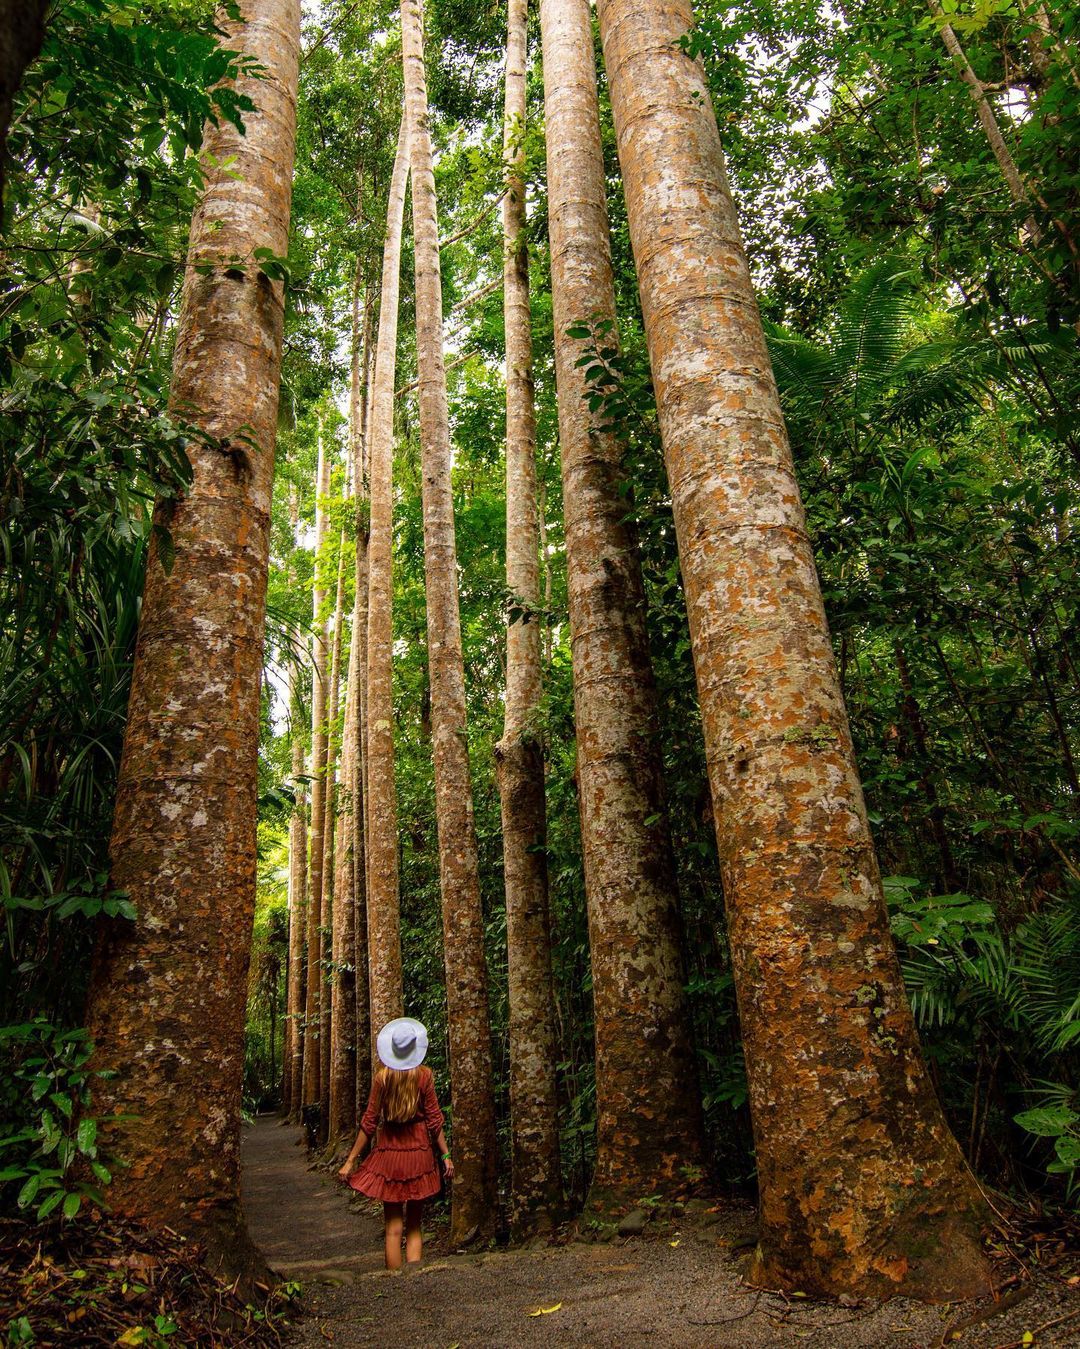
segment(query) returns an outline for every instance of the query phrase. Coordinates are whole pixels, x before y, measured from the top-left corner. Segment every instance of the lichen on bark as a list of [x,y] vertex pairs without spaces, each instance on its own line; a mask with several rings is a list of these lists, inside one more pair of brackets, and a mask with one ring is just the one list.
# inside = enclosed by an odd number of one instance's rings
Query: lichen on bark
[[192,223],[173,367],[171,406],[206,434],[189,442],[194,477],[186,496],[158,516],[170,528],[176,557],[167,572],[155,547],[150,548],[111,843],[112,884],[129,893],[138,917],[104,924],[96,948],[86,1020],[97,1047],[95,1065],[116,1075],[99,1086],[95,1106],[107,1122],[107,1147],[129,1163],[115,1172],[108,1200],[117,1211],[199,1236],[213,1261],[248,1272],[259,1260],[247,1241],[238,1207],[240,1107],[244,1022],[254,902],[259,718],[270,513],[283,325],[283,285],[264,276],[254,255],[261,247],[283,256],[288,246],[300,25],[299,0],[244,0],[241,19],[220,18],[225,46],[250,56],[261,71],[240,76],[237,87],[256,104],[245,116],[246,136],[224,120],[207,126],[204,144],[209,175]]
[[678,1190],[702,1159],[700,1106],[689,1040],[678,902],[661,778],[655,685],[648,649],[645,594],[637,551],[620,491],[622,446],[591,412],[581,359],[589,343],[568,333],[577,323],[604,325],[604,341],[617,342],[615,302],[589,0],[541,0],[553,304],[579,789],[595,1017],[598,1144],[591,1202],[597,1208],[625,1207],[644,1194]]
[[925,1068],[895,954],[799,491],[702,67],[681,46],[694,21],[689,0],[598,0],[599,19],[689,616],[750,1092],[760,1190],[761,1239],[752,1274],[756,1281],[808,1293],[956,1297],[982,1290],[987,1280],[979,1246],[980,1194],[946,1125]]

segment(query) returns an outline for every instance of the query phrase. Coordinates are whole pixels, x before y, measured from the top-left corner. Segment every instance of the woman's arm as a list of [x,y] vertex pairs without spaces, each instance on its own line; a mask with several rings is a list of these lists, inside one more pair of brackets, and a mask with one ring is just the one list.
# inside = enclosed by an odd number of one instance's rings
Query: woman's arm
[[428,1069],[423,1084],[423,1109],[430,1136],[434,1139],[437,1151],[445,1171],[447,1179],[452,1179],[454,1175],[454,1166],[449,1154],[449,1150],[444,1130],[444,1116],[438,1103],[435,1091],[433,1074]]
[[381,1102],[381,1079],[376,1075],[372,1082],[368,1104],[360,1124],[360,1129],[355,1142],[345,1162],[339,1170],[338,1178],[346,1182],[358,1157],[375,1134]]
[[347,1182],[357,1159],[364,1150],[368,1141],[368,1136],[362,1127],[346,1160],[339,1170],[338,1175],[339,1179]]
[[444,1130],[440,1127],[436,1139],[436,1145],[447,1179],[453,1179],[455,1173]]

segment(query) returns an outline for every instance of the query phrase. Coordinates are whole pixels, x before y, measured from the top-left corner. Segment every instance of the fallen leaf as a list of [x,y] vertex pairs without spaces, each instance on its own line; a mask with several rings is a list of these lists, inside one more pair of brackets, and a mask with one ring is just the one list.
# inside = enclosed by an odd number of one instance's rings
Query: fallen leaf
[[680,1244],[680,1239],[676,1239],[669,1242],[669,1246],[673,1248],[677,1248]]
[[533,1311],[527,1314],[531,1317],[537,1317],[557,1312],[563,1305],[561,1301],[550,1307],[540,1307]]

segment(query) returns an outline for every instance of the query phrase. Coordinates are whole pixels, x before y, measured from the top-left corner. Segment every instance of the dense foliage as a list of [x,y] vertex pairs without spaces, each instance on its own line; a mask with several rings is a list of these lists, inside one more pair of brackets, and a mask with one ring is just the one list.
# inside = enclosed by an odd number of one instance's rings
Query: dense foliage
[[[989,100],[1026,188],[1023,201],[1011,196],[932,11],[898,3],[701,0],[691,44],[706,63],[791,434],[904,970],[941,1096],[963,1149],[988,1183],[1057,1200],[1072,1197],[1080,1153],[1080,1021],[1077,545],[1080,275],[1076,246],[1078,84],[1069,4],[952,0],[942,8]],[[183,481],[182,429],[165,415],[169,338],[207,90],[225,73],[200,4],[151,6],[151,23],[134,29],[130,5],[69,0],[25,89],[12,138],[0,335],[0,576],[5,678],[0,683],[0,874],[7,920],[0,1020],[77,1023],[93,913],[110,903],[104,851],[149,517],[143,503]],[[311,580],[318,566],[331,604],[341,549],[350,612],[353,512],[341,503],[353,304],[376,306],[385,198],[400,108],[400,56],[390,6],[332,0],[308,27],[303,72],[261,769],[260,894],[250,988],[248,1107],[274,1102],[281,1061],[291,731],[309,734]],[[501,254],[501,12],[439,0],[428,7],[447,323],[463,632],[503,1142],[508,1128],[505,939],[494,745],[502,730],[504,570]],[[625,438],[625,495],[644,563],[701,1079],[718,1182],[751,1185],[753,1154],[685,612],[611,126],[605,130],[623,354],[595,332],[594,395]],[[544,723],[567,1190],[580,1199],[589,1181],[594,1123],[589,963],[577,806],[546,230],[541,70],[534,58],[526,146],[545,578],[546,680]],[[395,542],[395,694],[406,1008],[430,1025],[435,1068],[445,1086],[445,1015],[431,762],[410,256],[405,257],[398,375]],[[329,538],[318,560],[310,552],[318,436],[337,446]],[[18,1152],[23,1171],[40,1145],[40,1113]],[[299,656],[298,705],[284,690]],[[218,115],[242,115],[218,89]]]

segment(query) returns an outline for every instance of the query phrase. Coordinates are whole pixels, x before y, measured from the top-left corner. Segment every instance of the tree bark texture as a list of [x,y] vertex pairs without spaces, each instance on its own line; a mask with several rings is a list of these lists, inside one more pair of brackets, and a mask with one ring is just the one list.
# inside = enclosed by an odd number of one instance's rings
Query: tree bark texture
[[[681,1186],[684,1168],[701,1162],[701,1113],[688,1029],[680,915],[662,787],[655,686],[648,648],[644,586],[633,536],[625,522],[620,443],[588,409],[586,380],[578,363],[589,343],[569,337],[567,329],[585,321],[615,324],[615,305],[589,0],[542,0],[551,262],[579,788],[593,983],[599,1147],[590,1203],[601,1208],[624,1206],[643,1195]],[[613,325],[602,342],[615,342]]]
[[324,502],[329,492],[330,469],[322,432],[320,428],[315,489],[315,559],[313,593],[312,665],[312,731],[309,841],[310,845],[307,971],[303,1090],[303,1106],[318,1105],[321,1100],[322,1059],[322,994],[324,983],[322,914],[325,810],[326,713],[328,676],[327,667],[327,626],[323,612],[326,592],[322,581],[320,556],[325,535]]
[[40,52],[44,38],[46,13],[49,7],[49,0],[0,0],[0,206],[2,206],[7,164],[6,155],[7,137],[13,110],[13,104],[27,68]]
[[553,1221],[562,1201],[556,1071],[557,1041],[552,971],[546,844],[545,768],[538,723],[542,696],[541,637],[542,632],[535,419],[528,252],[525,237],[524,137],[526,104],[527,0],[509,0],[505,84],[504,155],[509,182],[502,203],[504,258],[504,318],[506,353],[506,563],[509,598],[504,731],[495,753],[501,804],[508,957],[512,1177],[511,1222],[519,1232]]
[[241,76],[239,86],[257,105],[246,117],[246,137],[224,121],[206,127],[207,163],[231,165],[212,169],[193,219],[174,359],[171,406],[212,438],[189,443],[195,477],[185,498],[158,512],[171,531],[176,559],[167,573],[154,546],[148,564],[111,843],[112,883],[130,895],[138,918],[102,925],[91,981],[86,1022],[97,1047],[94,1066],[117,1074],[96,1088],[98,1112],[124,1116],[108,1126],[108,1146],[130,1164],[116,1173],[108,1198],[115,1211],[199,1235],[212,1261],[238,1268],[256,1263],[238,1207],[240,1107],[245,1008],[256,876],[257,756],[270,514],[283,320],[283,286],[264,277],[253,255],[261,247],[280,255],[287,250],[294,146],[300,11],[298,0],[245,0],[242,20],[221,19],[226,44],[258,61],[262,77]]
[[749,1082],[760,1187],[761,1225],[752,1281],[814,1294],[907,1295],[932,1299],[968,1296],[987,1286],[978,1240],[980,1196],[945,1123],[924,1066],[890,933],[846,715],[791,458],[703,71],[678,45],[694,21],[688,0],[599,0],[600,24],[689,614]]
[[370,523],[368,551],[367,728],[367,798],[365,816],[366,855],[368,872],[367,911],[370,1013],[371,1063],[376,1067],[374,1037],[385,1024],[402,1013],[403,1003],[399,915],[398,831],[394,757],[392,659],[392,597],[393,427],[402,232],[409,170],[407,117],[403,111],[389,193],[383,257],[380,311],[372,391],[369,436],[370,486]]
[[452,1241],[489,1234],[494,1225],[496,1159],[491,1051],[478,860],[467,744],[465,695],[451,473],[451,451],[443,346],[439,240],[419,0],[401,0],[402,39],[411,162],[428,650],[433,726],[433,751],[446,976],[456,1178],[453,1189]]

